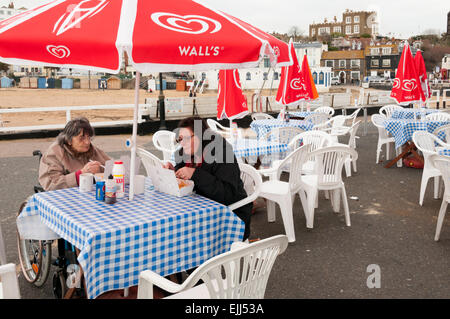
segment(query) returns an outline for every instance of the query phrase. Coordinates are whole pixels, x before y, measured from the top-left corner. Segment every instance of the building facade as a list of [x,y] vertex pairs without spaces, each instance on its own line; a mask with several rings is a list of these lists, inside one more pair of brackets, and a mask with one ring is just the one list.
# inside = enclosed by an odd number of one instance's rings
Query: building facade
[[306,55],[308,59],[309,67],[320,67],[321,56],[323,52],[328,50],[328,44],[323,44],[319,42],[305,43],[300,43],[294,42],[294,48],[300,64],[301,65],[304,56]]
[[384,78],[395,78],[395,71],[398,65],[399,59],[399,54],[398,47],[394,44],[387,44],[383,45],[379,45],[371,46],[366,47],[365,52],[366,76],[378,76]]
[[0,21],[7,19],[15,15],[27,10],[27,9],[23,7],[18,9],[14,8],[9,8],[5,6],[1,7],[0,8]]
[[342,15],[342,21],[338,21],[335,16],[333,21],[329,21],[325,18],[323,23],[314,23],[309,26],[309,37],[316,40],[321,37],[333,34],[341,34],[350,37],[359,37],[364,34],[368,34],[373,37],[378,36],[378,22],[377,13],[374,11],[352,11],[347,9]]
[[365,73],[365,63],[364,50],[349,50],[345,51],[327,51],[322,53],[321,66],[331,68],[331,75],[335,77],[339,77],[341,84],[358,83],[363,80]]

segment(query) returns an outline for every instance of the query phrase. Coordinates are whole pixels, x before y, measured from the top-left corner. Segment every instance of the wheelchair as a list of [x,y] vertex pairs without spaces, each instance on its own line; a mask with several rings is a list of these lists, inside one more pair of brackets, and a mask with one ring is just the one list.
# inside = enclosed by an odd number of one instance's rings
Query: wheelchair
[[[55,297],[59,299],[64,298],[69,290],[67,280],[70,275],[74,265],[78,265],[76,257],[75,247],[63,239],[57,239],[57,257],[52,259],[52,247],[55,240],[39,240],[21,239],[17,230],[17,243],[19,255],[20,266],[25,279],[30,283],[37,287],[42,287],[48,279],[52,266],[56,266],[56,270],[53,275],[53,293]],[[82,284],[80,288],[76,288],[73,292],[78,298],[85,298],[85,291]],[[46,191],[39,184],[34,186],[34,192],[37,193]],[[42,155],[41,151],[35,149],[32,156],[37,156],[40,162]],[[19,207],[18,216],[22,211],[29,199],[28,197]]]

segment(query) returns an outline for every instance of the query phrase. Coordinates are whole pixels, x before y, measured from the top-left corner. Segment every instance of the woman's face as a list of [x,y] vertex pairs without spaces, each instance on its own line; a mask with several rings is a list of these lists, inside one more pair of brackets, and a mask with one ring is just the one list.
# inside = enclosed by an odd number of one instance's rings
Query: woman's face
[[91,138],[88,134],[84,134],[84,133],[83,129],[77,136],[73,137],[71,142],[70,144],[73,150],[74,150],[79,153],[83,153],[87,152],[90,148],[91,142]]
[[200,143],[199,138],[195,135],[194,134],[190,128],[180,128],[179,133],[179,135],[180,143],[183,148],[183,153],[191,156],[195,154],[198,149],[200,145]]

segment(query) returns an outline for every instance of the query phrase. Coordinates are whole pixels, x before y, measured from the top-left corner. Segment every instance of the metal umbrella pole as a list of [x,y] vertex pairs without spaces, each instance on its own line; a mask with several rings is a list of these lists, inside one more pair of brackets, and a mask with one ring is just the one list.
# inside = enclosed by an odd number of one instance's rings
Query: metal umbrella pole
[[165,99],[163,89],[163,80],[162,73],[159,73],[160,92],[159,97],[159,101],[160,121],[160,130],[165,130],[167,129],[165,119]]
[[135,85],[135,104],[132,135],[131,148],[130,173],[129,197],[130,202],[134,197],[134,188],[136,156],[137,134],[137,127],[139,108],[139,99],[140,77],[140,72],[136,72]]

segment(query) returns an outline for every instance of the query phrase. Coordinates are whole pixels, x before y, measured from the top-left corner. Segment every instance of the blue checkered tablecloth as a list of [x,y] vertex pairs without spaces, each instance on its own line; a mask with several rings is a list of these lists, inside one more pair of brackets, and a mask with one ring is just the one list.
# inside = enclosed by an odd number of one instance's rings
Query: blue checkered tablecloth
[[266,120],[256,120],[251,122],[250,126],[252,130],[256,132],[258,138],[262,138],[269,132],[273,129],[277,127],[298,127],[306,131],[311,130],[314,125],[310,121],[298,120],[290,120],[289,122],[285,122],[280,120],[274,119]]
[[391,118],[394,119],[416,119],[421,117],[423,111],[425,112],[425,116],[426,115],[437,112],[439,111],[435,109],[426,109],[422,110],[418,109],[405,109],[407,108],[400,110],[395,110],[392,114]]
[[389,118],[384,121],[384,125],[386,129],[395,139],[395,147],[398,148],[400,147],[408,141],[412,140],[412,136],[414,132],[419,130],[426,131],[433,134],[433,131],[439,127],[450,123],[450,121],[437,121],[421,120],[401,119],[397,119]]
[[450,156],[450,149],[446,148],[442,148],[440,149],[439,149],[438,153],[439,155]]
[[138,284],[138,276],[141,271],[149,269],[164,276],[196,267],[213,257],[229,250],[233,242],[242,240],[244,232],[244,223],[226,206],[195,194],[180,198],[149,189],[144,194],[136,195],[133,201],[121,197],[114,205],[109,205],[95,199],[95,192],[80,193],[77,187],[60,190],[39,193],[32,196],[19,217],[39,214],[41,221],[48,227],[80,250],[78,261],[83,270],[86,282],[88,298],[94,298],[107,291],[130,287]]
[[259,158],[263,166],[270,166],[273,161],[283,159],[287,154],[288,148],[288,144],[284,144],[276,142],[263,140],[253,139],[238,139],[235,141],[228,140],[231,145],[232,145],[234,154],[238,158],[244,159],[248,164],[255,164]]
[[[287,112],[291,115],[289,116],[300,117],[306,117],[316,112],[312,111],[291,111],[293,112],[289,111]],[[280,112],[277,117],[277,119],[280,119]]]

